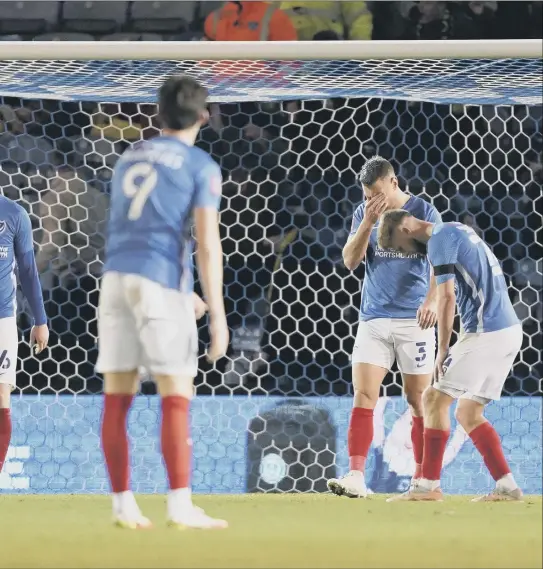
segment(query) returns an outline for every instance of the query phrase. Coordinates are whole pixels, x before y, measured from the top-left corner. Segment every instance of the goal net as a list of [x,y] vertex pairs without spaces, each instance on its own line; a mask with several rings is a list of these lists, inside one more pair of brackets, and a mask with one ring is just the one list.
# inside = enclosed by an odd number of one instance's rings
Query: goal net
[[[227,357],[213,368],[202,357],[192,415],[194,491],[209,493],[324,491],[326,479],[347,471],[346,437],[352,399],[350,358],[357,322],[364,265],[352,274],[343,267],[341,256],[353,211],[363,198],[355,177],[366,159],[377,153],[393,162],[403,188],[433,203],[446,221],[462,221],[479,231],[503,264],[515,308],[523,323],[524,343],[499,403],[491,404],[487,412],[501,436],[516,479],[527,493],[541,493],[541,432],[542,152],[541,55],[533,45],[481,42],[436,42],[435,51],[423,46],[351,42],[351,59],[336,44],[288,48],[279,41],[270,58],[262,45],[234,56],[232,46],[197,44],[160,47],[121,43],[113,50],[106,45],[0,45],[0,50],[0,173],[1,193],[21,203],[30,212],[35,230],[36,253],[51,327],[51,346],[47,354],[33,357],[28,345],[29,317],[24,299],[19,302],[18,324],[24,337],[13,404],[14,434],[4,471],[0,476],[1,492],[105,492],[108,486],[99,443],[102,379],[93,371],[97,353],[96,314],[112,168],[126,146],[157,134],[155,90],[167,74],[184,72],[202,80],[211,90],[211,119],[197,142],[222,166],[224,181],[221,222],[225,260],[225,296],[232,342]],[[407,405],[401,396],[401,380],[396,368],[386,378],[375,414],[375,437],[368,463],[367,482],[373,492],[403,491],[414,470]],[[153,383],[145,380],[129,419],[135,492],[162,492],[167,488],[158,445],[159,405]],[[483,492],[491,485],[483,465],[464,432],[454,424],[445,459],[444,490],[454,493]],[[209,341],[205,323],[200,330],[201,353]],[[65,52],[82,60],[59,61]]]

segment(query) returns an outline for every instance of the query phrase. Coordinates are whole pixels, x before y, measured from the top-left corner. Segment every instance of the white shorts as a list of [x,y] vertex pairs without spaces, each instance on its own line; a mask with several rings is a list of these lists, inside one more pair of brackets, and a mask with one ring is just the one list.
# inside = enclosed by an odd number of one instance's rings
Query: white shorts
[[352,363],[366,363],[374,365],[390,370],[396,359],[401,373],[410,375],[431,374],[433,370],[435,358],[435,328],[422,330],[415,319],[394,319],[380,318],[367,321],[360,321],[352,354]]
[[19,341],[16,317],[0,318],[0,384],[7,384],[14,388],[16,383],[16,375],[18,351],[18,343]]
[[197,355],[198,345],[196,320],[192,295],[166,288],[141,276],[107,272],[102,279],[98,311],[99,354],[96,369],[102,373],[124,372],[144,368],[151,374],[157,374],[194,377],[197,373]]
[[505,382],[522,345],[523,335],[521,325],[517,325],[494,332],[478,333],[465,333],[451,349],[450,356],[445,363],[445,372],[442,378],[433,384],[434,388],[454,398],[465,398],[474,400],[482,404],[486,404],[493,400],[499,400]]

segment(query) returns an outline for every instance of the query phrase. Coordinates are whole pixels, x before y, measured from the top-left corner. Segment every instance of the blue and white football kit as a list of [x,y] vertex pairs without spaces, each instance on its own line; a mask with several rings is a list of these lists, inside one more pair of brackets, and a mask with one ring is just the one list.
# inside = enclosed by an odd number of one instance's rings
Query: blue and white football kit
[[472,399],[484,404],[500,398],[504,383],[520,350],[522,342],[522,328],[509,298],[507,286],[500,264],[486,243],[468,226],[458,223],[437,224],[428,243],[428,258],[434,269],[438,285],[454,279],[457,304],[462,326],[461,337],[452,348],[444,366],[444,375],[433,387],[455,398],[461,397]]
[[201,149],[187,145],[175,137],[161,136],[152,140],[139,143],[126,151],[116,164],[112,181],[111,204],[105,262],[98,313],[99,337],[99,354],[97,369],[101,372],[122,372],[144,367],[149,373],[194,376],[197,372],[197,332],[192,295],[193,289],[192,243],[191,230],[194,208],[219,208],[221,196],[221,174],[219,166]]
[[[363,283],[359,325],[352,356],[352,363],[368,363],[390,370],[396,359],[401,372],[405,374],[428,374],[432,372],[435,358],[435,329],[422,330],[417,323],[416,315],[429,290],[431,271],[426,255],[418,253],[406,255],[395,251],[383,250],[378,247],[377,240],[378,222],[372,230],[366,255],[365,276]],[[403,208],[419,219],[435,223],[441,221],[440,215],[432,205],[417,196],[411,196]],[[365,205],[363,202],[355,211],[352,222],[350,237],[354,236],[363,219]]]
[[34,319],[34,325],[41,325],[46,324],[46,318],[40,282],[36,266],[33,248],[32,228],[29,216],[23,207],[5,197],[0,195],[0,382],[15,387],[18,346],[18,336],[16,318],[16,309],[17,271],[22,291],[28,303]]

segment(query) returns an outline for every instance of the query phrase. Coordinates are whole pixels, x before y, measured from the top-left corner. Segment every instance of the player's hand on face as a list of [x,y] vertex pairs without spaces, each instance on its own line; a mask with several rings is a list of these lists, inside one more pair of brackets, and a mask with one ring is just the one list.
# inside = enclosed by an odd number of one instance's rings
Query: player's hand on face
[[432,328],[436,325],[437,321],[437,306],[436,302],[432,301],[424,301],[417,311],[417,322],[420,328],[424,330]]
[[208,309],[207,305],[202,298],[201,298],[195,293],[193,293],[193,299],[195,314],[197,320],[201,319],[204,316]]
[[210,326],[211,343],[207,355],[208,362],[214,362],[225,355],[228,347],[229,339],[229,332],[225,317],[218,319],[212,319]]
[[30,335],[30,343],[36,355],[43,351],[47,347],[49,339],[49,331],[47,325],[42,325],[32,327]]
[[380,217],[387,209],[388,205],[387,199],[382,193],[376,196],[369,199],[365,208],[364,213],[364,218],[366,219],[374,225],[378,221]]
[[444,364],[447,359],[449,355],[449,350],[444,351],[438,350],[435,363],[433,381],[436,382],[440,380],[443,376],[445,372],[444,368]]

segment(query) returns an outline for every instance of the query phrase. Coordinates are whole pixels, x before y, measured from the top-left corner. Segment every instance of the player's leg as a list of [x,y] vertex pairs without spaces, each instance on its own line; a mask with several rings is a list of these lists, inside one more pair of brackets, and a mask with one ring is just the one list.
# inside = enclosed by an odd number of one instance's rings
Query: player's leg
[[18,337],[16,317],[0,318],[0,339],[2,343],[0,351],[0,474],[6,460],[11,438],[12,431],[11,406],[11,392],[15,386],[16,380],[16,372],[18,348]]
[[435,359],[435,329],[422,330],[416,320],[393,320],[392,332],[398,366],[402,374],[403,389],[409,408],[412,419],[411,424],[411,438],[415,464],[414,481],[421,477],[424,439],[424,426],[422,396],[424,392],[431,383]]
[[465,395],[459,399],[455,414],[458,421],[462,426],[483,458],[484,463],[496,483],[496,489],[489,494],[475,499],[474,501],[515,501],[522,500],[522,493],[515,480],[504,454],[499,434],[484,416],[484,409],[489,400],[485,400],[476,396]]
[[10,405],[10,400],[11,386],[6,383],[0,383],[0,474],[3,468],[11,440],[12,428]]
[[188,528],[207,529],[222,529],[228,527],[227,521],[212,518],[192,503],[191,489],[192,443],[190,436],[190,404],[193,393],[193,377],[192,372],[183,371],[184,365],[179,365],[183,375],[176,376],[168,374],[153,374],[162,400],[161,448],[168,479],[169,489],[167,500],[167,515],[169,525],[180,529]]
[[493,400],[499,400],[504,384],[521,347],[522,341],[522,330],[520,326],[491,333],[487,340],[488,348],[482,355],[486,356],[483,361],[488,369],[488,374],[486,379],[476,392],[470,392],[461,396],[458,402],[456,413],[457,420],[464,429],[481,455],[486,466],[496,483],[495,489],[489,494],[475,499],[474,501],[517,501],[522,499],[522,493],[515,480],[504,454],[500,437],[492,425],[484,416],[485,406]]
[[138,315],[140,340],[143,347],[145,364],[157,383],[162,402],[161,447],[169,484],[167,503],[169,525],[179,528],[217,529],[226,528],[228,524],[223,520],[211,518],[192,503],[190,483],[192,456],[192,442],[190,438],[190,404],[193,394],[193,380],[197,373],[197,331],[192,295],[164,289],[155,283],[147,281],[142,288],[142,311]]
[[358,329],[352,356],[354,397],[348,433],[349,472],[341,478],[328,480],[328,488],[337,495],[351,497],[366,497],[368,491],[366,487],[364,475],[366,462],[373,439],[374,433],[374,410],[378,402],[381,384],[394,361],[393,345],[390,339],[390,319],[377,319],[366,322],[360,322]]
[[125,294],[123,275],[112,273],[103,276],[98,311],[99,356],[96,369],[104,375],[104,398],[101,431],[101,442],[112,493],[114,523],[118,526],[133,529],[150,527],[150,522],[140,512],[130,486],[130,464],[127,425],[128,414],[135,394],[139,385],[138,369],[140,362],[140,347],[135,320]]
[[396,497],[393,501],[442,501],[442,492],[440,486],[441,473],[445,451],[450,432],[450,420],[449,413],[450,407],[455,398],[454,396],[439,390],[430,385],[423,393],[424,423],[423,458],[422,457],[421,477],[413,483],[409,491]]
[[466,334],[452,348],[448,359],[444,375],[424,392],[423,399],[425,431],[422,470],[422,477],[402,499],[414,501],[434,501],[443,499],[440,487],[440,481],[444,455],[450,432],[450,407],[452,402],[472,390],[478,391],[483,384],[487,376],[484,365],[485,334]]
[[130,461],[127,425],[128,414],[139,387],[139,375],[137,369],[127,372],[104,372],[104,409],[102,417],[101,440],[107,469],[113,496],[113,511],[114,523],[120,527],[132,529],[151,527],[150,521],[142,515],[131,489],[130,482]]

